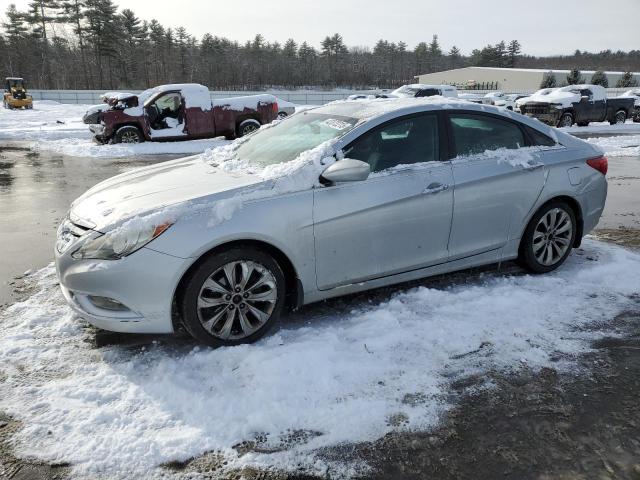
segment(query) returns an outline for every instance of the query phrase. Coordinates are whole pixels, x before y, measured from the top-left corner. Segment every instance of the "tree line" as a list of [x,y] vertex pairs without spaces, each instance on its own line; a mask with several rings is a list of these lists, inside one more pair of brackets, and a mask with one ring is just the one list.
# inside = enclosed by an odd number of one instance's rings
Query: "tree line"
[[468,66],[521,67],[545,67],[564,68],[565,63],[573,67],[630,70],[640,70],[640,51],[590,53],[577,51],[571,56],[539,58],[522,54],[520,43],[516,40],[488,45],[465,54],[455,46],[444,50],[437,35],[411,49],[405,42],[391,42],[381,39],[372,47],[348,47],[340,34],[329,35],[316,47],[304,41],[269,42],[260,34],[243,43],[207,33],[198,39],[182,27],[167,28],[155,20],[141,20],[129,9],[119,10],[112,0],[32,0],[24,12],[10,4],[0,31],[1,66],[6,75],[25,77],[32,88],[53,89],[140,89],[164,83],[198,82],[216,90],[258,90],[272,87],[295,88],[304,87],[327,88],[391,88],[414,81],[414,75]]

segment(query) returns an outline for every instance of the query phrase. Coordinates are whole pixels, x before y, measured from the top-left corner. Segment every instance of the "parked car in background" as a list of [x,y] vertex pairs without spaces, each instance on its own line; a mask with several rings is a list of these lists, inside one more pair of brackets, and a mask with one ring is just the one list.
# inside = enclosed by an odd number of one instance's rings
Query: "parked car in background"
[[632,98],[634,101],[634,105],[633,122],[640,122],[640,88],[636,88],[627,91],[623,93],[620,97],[627,98]]
[[387,95],[391,98],[426,97],[439,95],[444,97],[457,98],[458,96],[456,87],[449,85],[437,85],[415,84],[402,86]]
[[482,102],[483,104],[487,104],[505,108],[509,110],[514,110],[515,108],[516,101],[527,96],[522,94],[506,94],[502,92],[498,91],[499,92],[492,92],[488,93],[483,97]]
[[536,118],[549,125],[561,127],[569,127],[575,123],[579,126],[585,126],[592,122],[608,121],[612,124],[618,124],[625,123],[626,119],[632,117],[634,109],[634,101],[630,98],[607,98],[605,89],[598,85],[583,84],[551,89],[543,89],[530,96],[520,100],[517,103],[519,111],[524,115]]
[[277,118],[279,119],[283,119],[289,116],[294,114],[296,110],[296,105],[290,102],[277,98],[278,109],[278,113]]
[[183,326],[196,340],[215,346],[252,342],[266,334],[285,310],[329,298],[475,266],[516,259],[532,272],[541,273],[557,269],[598,222],[605,203],[607,161],[597,147],[523,116],[514,117],[503,109],[435,98],[336,102],[301,113],[249,137],[221,160],[216,155],[189,157],[130,171],[97,184],[74,202],[57,235],[55,261],[62,292],[73,309],[99,328],[123,332],[170,333]]
[[137,94],[111,92],[102,96],[105,104],[93,107],[85,114],[84,121],[90,124],[90,129],[99,143],[136,143],[146,141],[173,141],[224,136],[231,139],[245,135],[274,120],[279,112],[276,98],[268,94],[211,100],[208,88],[198,84],[170,84],[156,87]]
[[483,95],[475,93],[458,93],[458,98],[472,103],[482,104],[483,102]]

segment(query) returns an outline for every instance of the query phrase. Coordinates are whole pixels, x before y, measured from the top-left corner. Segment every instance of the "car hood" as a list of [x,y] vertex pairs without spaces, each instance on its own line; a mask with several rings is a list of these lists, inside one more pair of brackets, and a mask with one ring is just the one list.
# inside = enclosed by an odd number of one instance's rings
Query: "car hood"
[[170,206],[174,206],[188,201],[218,195],[222,198],[234,195],[237,190],[264,182],[260,176],[241,172],[226,172],[212,166],[202,160],[200,156],[196,156],[162,163],[121,174],[101,182],[90,189],[72,203],[70,215],[73,220],[88,227],[101,231],[135,216],[154,212]]

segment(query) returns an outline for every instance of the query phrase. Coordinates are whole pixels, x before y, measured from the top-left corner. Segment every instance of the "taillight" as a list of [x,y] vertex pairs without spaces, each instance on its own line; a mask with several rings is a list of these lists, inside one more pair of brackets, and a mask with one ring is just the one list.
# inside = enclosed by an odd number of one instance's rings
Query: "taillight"
[[279,111],[279,107],[277,103],[275,102],[273,102],[272,105],[273,114],[277,117]]
[[586,163],[593,168],[597,170],[604,175],[606,175],[608,170],[608,161],[606,157],[602,156],[597,158],[588,160],[587,161]]

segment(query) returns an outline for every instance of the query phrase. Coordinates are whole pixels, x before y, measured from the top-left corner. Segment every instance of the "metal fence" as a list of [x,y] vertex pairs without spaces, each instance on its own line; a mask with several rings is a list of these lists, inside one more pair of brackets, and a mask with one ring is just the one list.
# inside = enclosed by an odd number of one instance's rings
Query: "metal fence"
[[[249,95],[269,93],[274,95],[280,99],[301,105],[321,105],[332,101],[344,99],[353,94],[377,94],[381,90],[364,90],[356,91],[344,90],[330,91],[308,90],[294,90],[288,91],[282,90],[270,91],[210,91],[212,99],[226,98]],[[106,91],[102,90],[29,90],[35,100],[48,100],[66,104],[96,104],[101,103],[100,96]],[[618,96],[629,89],[623,88],[608,88],[607,92],[608,96],[613,97]],[[459,90],[459,93],[485,94],[495,90]],[[530,94],[534,91],[505,91],[505,93]],[[139,93],[139,90],[134,90],[130,93]]]

